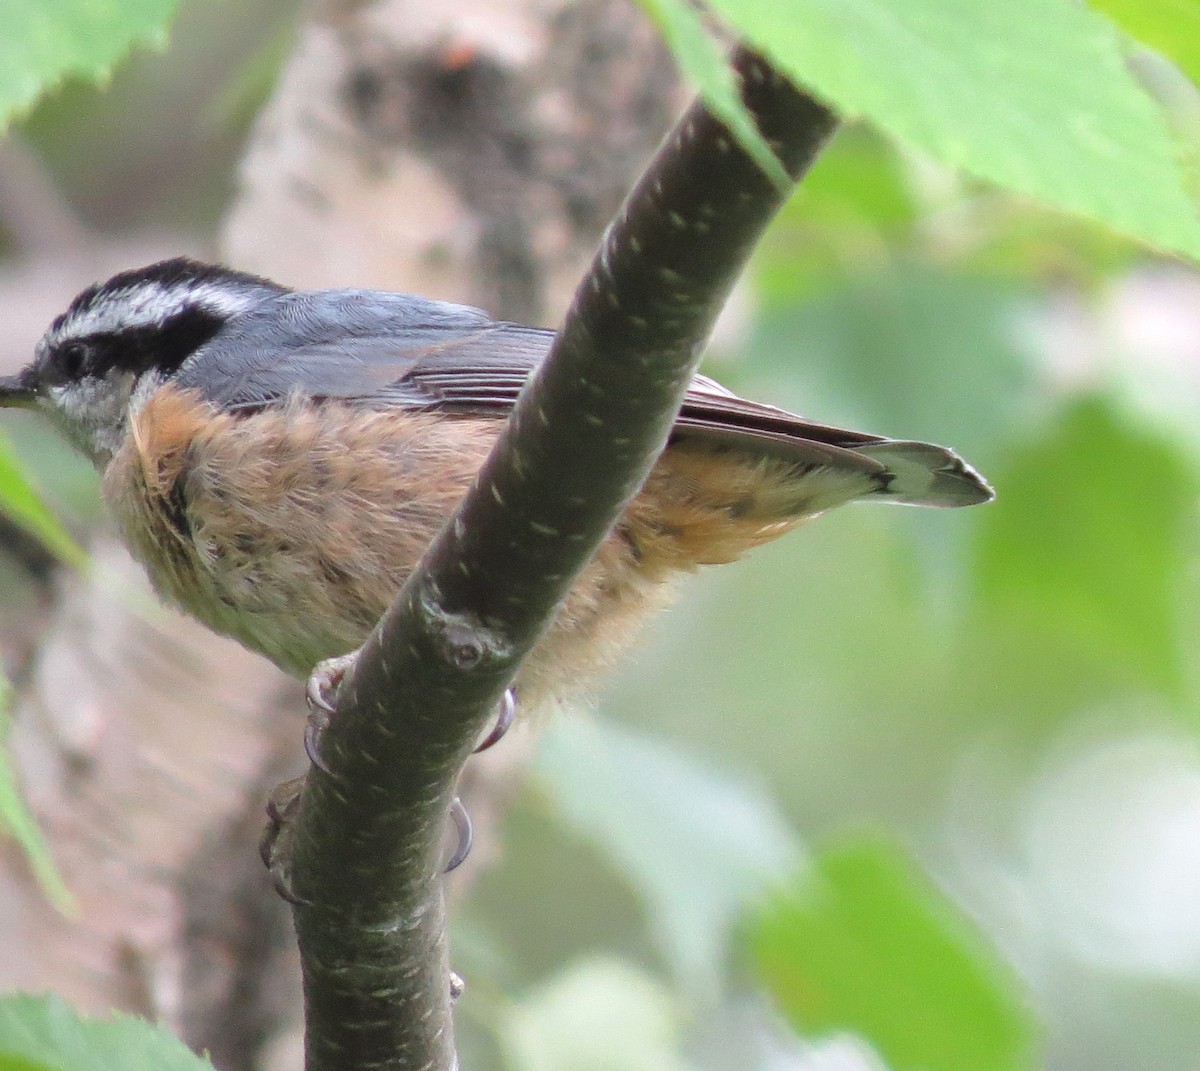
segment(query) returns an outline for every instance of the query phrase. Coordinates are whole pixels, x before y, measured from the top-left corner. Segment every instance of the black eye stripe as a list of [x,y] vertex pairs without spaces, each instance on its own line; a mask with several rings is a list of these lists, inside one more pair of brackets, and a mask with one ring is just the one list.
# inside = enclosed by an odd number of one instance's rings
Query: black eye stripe
[[129,372],[137,376],[151,368],[172,373],[192,353],[215,335],[225,321],[221,316],[202,308],[192,307],[161,323],[67,339],[53,347],[46,368],[52,378],[65,382],[91,375],[102,377],[114,370]]

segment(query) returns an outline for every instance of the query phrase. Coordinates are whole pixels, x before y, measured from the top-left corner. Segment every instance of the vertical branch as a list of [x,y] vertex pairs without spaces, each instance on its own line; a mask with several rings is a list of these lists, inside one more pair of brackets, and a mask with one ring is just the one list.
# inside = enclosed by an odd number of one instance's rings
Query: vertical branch
[[[498,443],[455,517],[430,548],[367,643],[339,691],[339,712],[322,746],[331,773],[311,773],[292,829],[293,881],[307,1004],[309,1069],[430,1068],[447,1071],[455,1066],[440,868],[444,823],[456,778],[493,705],[547,625],[560,600],[642,482],[662,448],[713,322],[753,245],[788,193],[770,182],[716,118],[697,102],[668,137],[610,228],[549,355],[525,389]],[[836,125],[832,115],[745,49],[733,57],[745,101],[791,176],[799,177]]]

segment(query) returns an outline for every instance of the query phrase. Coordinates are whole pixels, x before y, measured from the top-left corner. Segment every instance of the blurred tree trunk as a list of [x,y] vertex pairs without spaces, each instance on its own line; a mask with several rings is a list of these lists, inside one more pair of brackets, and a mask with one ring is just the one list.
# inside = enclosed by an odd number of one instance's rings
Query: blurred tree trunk
[[[223,1069],[300,1066],[298,983],[289,918],[270,887],[255,850],[270,786],[303,769],[301,690],[260,659],[154,604],[136,567],[103,535],[93,543],[98,566],[91,578],[62,577],[21,681],[12,740],[24,786],[81,912],[63,920],[44,902],[15,850],[7,848],[0,874],[0,985],[55,990],[87,1010],[127,1009],[163,1020]],[[632,8],[615,0],[543,3],[476,0],[450,8],[437,2],[330,3],[304,23],[273,98],[256,124],[223,237],[223,259],[295,286],[364,285],[411,291],[483,306],[499,316],[538,323],[555,323],[610,216],[672,118],[677,100],[669,61],[653,33]],[[524,733],[468,766],[466,793],[483,841],[463,875],[476,871],[494,848],[494,820],[517,784]]]

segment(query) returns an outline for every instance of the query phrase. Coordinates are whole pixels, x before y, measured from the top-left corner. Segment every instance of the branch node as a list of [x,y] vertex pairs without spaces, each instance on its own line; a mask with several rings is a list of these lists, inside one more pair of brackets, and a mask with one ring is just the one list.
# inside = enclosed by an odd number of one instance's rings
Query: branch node
[[460,670],[472,670],[487,662],[500,662],[512,656],[512,645],[500,632],[487,626],[476,614],[468,612],[453,612],[446,609],[433,593],[428,592],[419,600],[421,609],[430,627],[429,634],[434,641],[437,654],[449,665]]

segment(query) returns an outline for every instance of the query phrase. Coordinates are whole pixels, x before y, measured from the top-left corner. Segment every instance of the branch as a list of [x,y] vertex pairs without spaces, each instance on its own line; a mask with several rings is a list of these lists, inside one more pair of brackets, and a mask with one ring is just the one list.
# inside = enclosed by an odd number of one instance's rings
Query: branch
[[[308,1070],[374,1068],[451,1070],[455,1065],[442,888],[443,830],[456,779],[493,707],[568,590],[652,467],[666,439],[713,322],[756,240],[787,195],[763,174],[720,122],[697,102],[685,113],[612,224],[545,363],[531,379],[474,486],[363,648],[339,690],[338,711],[321,747],[331,773],[310,773],[289,836],[307,1009]],[[793,179],[809,165],[836,123],[830,113],[744,49],[733,57],[747,105]]]

